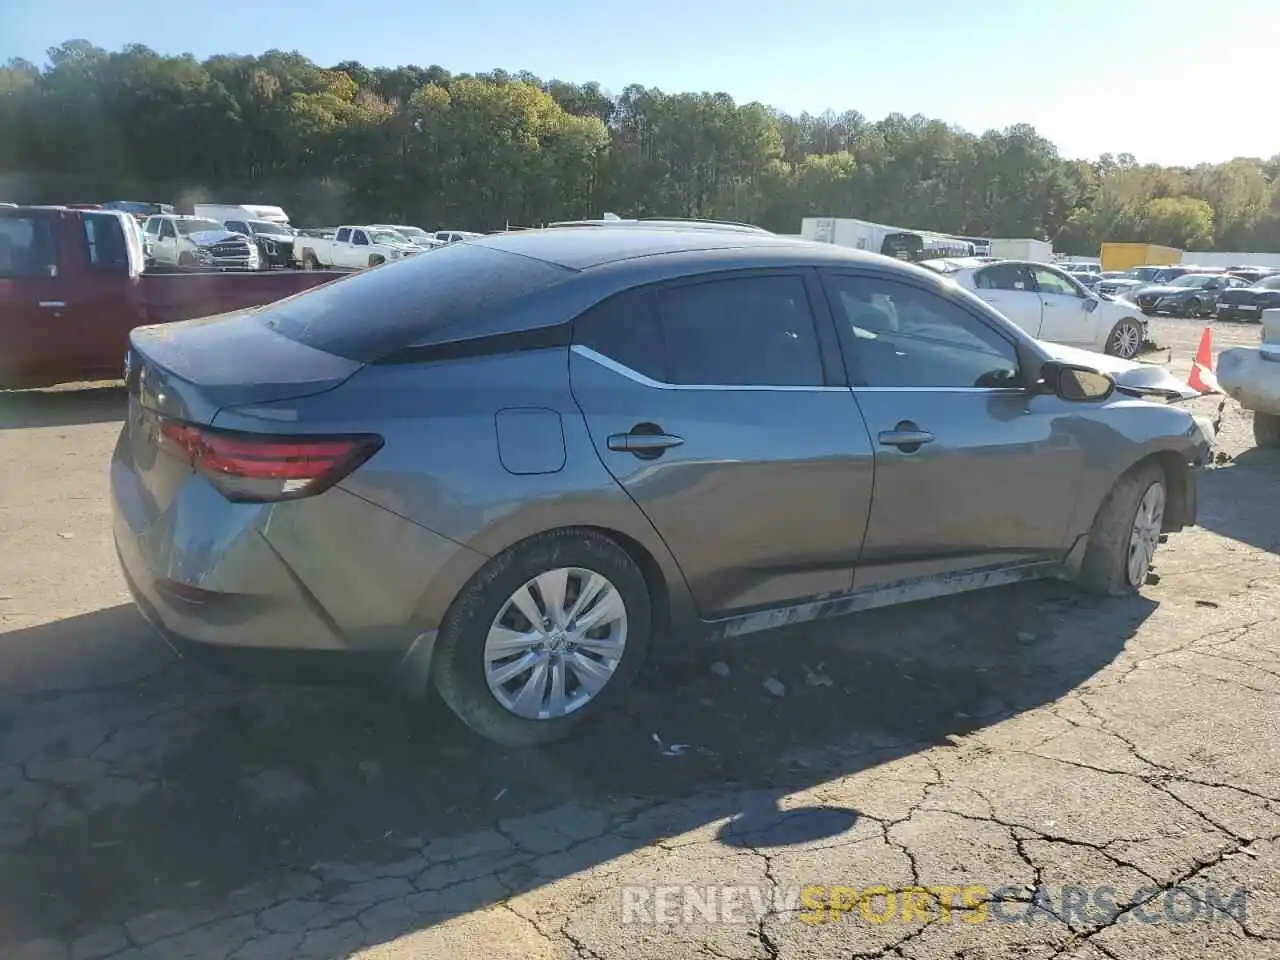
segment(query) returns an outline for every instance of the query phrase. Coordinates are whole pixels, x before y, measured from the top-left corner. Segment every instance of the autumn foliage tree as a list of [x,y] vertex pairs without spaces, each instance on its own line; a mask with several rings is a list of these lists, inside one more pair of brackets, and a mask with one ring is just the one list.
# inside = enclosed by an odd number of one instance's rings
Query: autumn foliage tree
[[674,93],[633,85],[612,96],[595,83],[572,83],[499,70],[480,75],[453,75],[438,66],[367,67],[352,60],[322,68],[297,52],[269,51],[259,56],[164,56],[137,44],[113,53],[76,39],[51,50],[44,66],[15,59],[0,69],[0,199],[33,202],[150,199],[185,205],[202,200],[278,202],[300,222],[375,221],[481,229],[600,215],[709,217],[750,221],[781,232],[797,233],[802,216],[847,216],[963,234],[1046,238],[1064,253],[1096,253],[1102,240],[1144,240],[1190,249],[1280,251],[1280,156],[1185,168],[1140,165],[1127,153],[1085,161],[1063,158],[1051,143],[1026,124],[975,134],[927,117],[893,114],[873,122],[857,111],[790,116],[757,103],[739,104],[725,93]]

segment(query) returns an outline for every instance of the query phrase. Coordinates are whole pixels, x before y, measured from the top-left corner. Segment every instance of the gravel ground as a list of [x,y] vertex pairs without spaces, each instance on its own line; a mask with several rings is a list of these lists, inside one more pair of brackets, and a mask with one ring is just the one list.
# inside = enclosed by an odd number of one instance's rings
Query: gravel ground
[[[110,542],[104,465],[118,430],[123,394],[113,386],[85,385],[0,399],[0,444],[8,480],[0,497],[0,957],[19,958],[570,958],[769,957],[1027,958],[1280,957],[1280,626],[1280,512],[1273,508],[1280,455],[1254,450],[1247,414],[1225,404],[1219,465],[1201,477],[1200,527],[1170,537],[1158,555],[1158,580],[1130,601],[1086,601],[1061,584],[1032,584],[882,611],[766,636],[705,661],[647,672],[628,705],[585,738],[534,754],[506,752],[476,739],[437,704],[405,704],[379,690],[244,684],[176,659],[151,637],[127,601]],[[1186,321],[1154,321],[1155,359],[1186,375],[1202,326]],[[1217,325],[1214,348],[1258,341],[1258,327]],[[1195,405],[1213,415],[1220,401],[1205,397]]]

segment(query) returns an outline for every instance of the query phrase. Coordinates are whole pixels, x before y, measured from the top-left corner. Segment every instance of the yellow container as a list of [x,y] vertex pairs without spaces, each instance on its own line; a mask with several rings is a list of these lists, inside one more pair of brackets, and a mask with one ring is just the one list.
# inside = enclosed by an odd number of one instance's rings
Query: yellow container
[[1104,242],[1101,246],[1100,258],[1103,271],[1120,271],[1143,265],[1173,265],[1181,262],[1183,253],[1180,249],[1150,243],[1130,243]]

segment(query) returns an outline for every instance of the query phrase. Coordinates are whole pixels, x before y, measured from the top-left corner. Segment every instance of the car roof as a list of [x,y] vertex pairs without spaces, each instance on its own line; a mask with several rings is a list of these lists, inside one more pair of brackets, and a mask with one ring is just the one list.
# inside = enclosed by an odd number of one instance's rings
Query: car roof
[[630,225],[616,228],[604,226],[587,229],[538,229],[484,237],[470,242],[505,252],[534,258],[573,270],[587,270],[611,263],[645,257],[673,256],[706,252],[739,250],[750,253],[754,259],[766,258],[782,264],[818,260],[847,260],[879,263],[890,259],[843,247],[762,233],[661,228],[647,229]]

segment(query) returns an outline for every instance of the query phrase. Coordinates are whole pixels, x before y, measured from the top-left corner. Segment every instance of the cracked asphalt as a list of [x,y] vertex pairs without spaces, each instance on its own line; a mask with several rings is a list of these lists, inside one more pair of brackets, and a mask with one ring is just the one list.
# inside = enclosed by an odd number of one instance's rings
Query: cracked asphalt
[[[1130,601],[1085,600],[1064,584],[1027,584],[776,632],[681,665],[649,669],[625,707],[581,739],[537,752],[507,752],[476,739],[435,702],[407,703],[374,686],[316,687],[245,683],[176,659],[151,636],[127,601],[110,546],[105,469],[123,405],[118,387],[86,385],[0,399],[0,447],[6,467],[0,510],[0,957],[35,958],[541,958],[1065,958],[1069,960],[1280,957],[1280,626],[1280,513],[1273,508],[1280,455],[1254,450],[1247,415],[1225,404],[1220,464],[1200,478],[1200,527],[1170,537],[1157,556],[1157,580]],[[1201,326],[1173,320],[1152,323],[1161,359],[1185,375]],[[1258,327],[1217,325],[1215,348],[1258,341]],[[1114,910],[1083,911],[1067,891],[1110,889]],[[983,889],[969,909],[944,914],[945,887]],[[1213,910],[1243,888],[1246,909]],[[836,887],[882,889],[874,901]],[[910,895],[925,909],[892,913]],[[819,909],[846,897],[847,913]],[[801,893],[822,887],[818,908]],[[1214,415],[1217,398],[1196,403]]]

